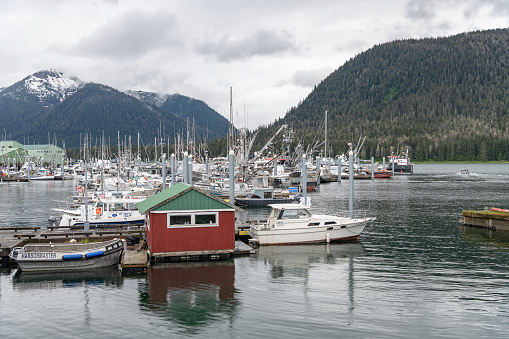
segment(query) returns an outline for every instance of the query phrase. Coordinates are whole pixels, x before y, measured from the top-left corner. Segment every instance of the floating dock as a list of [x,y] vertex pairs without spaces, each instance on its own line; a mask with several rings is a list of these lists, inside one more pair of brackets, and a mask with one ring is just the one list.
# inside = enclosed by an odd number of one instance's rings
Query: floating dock
[[11,263],[8,254],[16,247],[21,247],[27,243],[49,243],[47,242],[59,243],[66,242],[73,238],[77,240],[86,239],[93,241],[102,241],[114,238],[124,238],[130,235],[137,236],[141,236],[145,233],[144,226],[136,226],[132,225],[118,224],[119,225],[99,226],[95,227],[91,226],[89,231],[84,231],[83,226],[70,227],[50,226],[44,228],[38,227],[18,227],[0,228],[0,255],[2,267],[8,267]]
[[28,182],[28,178],[26,177],[8,176],[3,176],[1,177],[0,178],[0,182]]
[[459,220],[466,226],[485,228],[495,230],[509,231],[509,211],[496,208],[487,209],[478,211],[463,211],[463,217]]
[[[89,231],[85,232],[82,226],[65,227],[57,226],[48,226],[44,228],[38,227],[20,227],[0,228],[0,251],[1,267],[8,267],[14,263],[10,260],[9,255],[13,248],[21,247],[27,243],[46,243],[50,242],[57,243],[66,242],[73,238],[77,240],[86,239],[93,241],[102,241],[114,238],[125,238],[131,235],[139,238],[143,238],[145,231],[144,226],[137,225],[133,225],[117,224],[119,225],[97,226],[91,226]],[[145,242],[142,239],[139,244],[134,246],[127,246],[121,261],[122,272],[126,275],[145,273],[150,264],[149,257]],[[231,256],[251,255],[256,252],[254,249],[240,240],[235,240],[235,250],[227,255]],[[236,234],[236,238],[243,238],[247,237],[247,230],[249,227],[244,225],[237,228]]]
[[134,246],[128,246],[124,252],[121,259],[121,264],[122,274],[125,275],[142,274],[146,273],[147,269],[149,265],[148,255],[145,242],[142,240],[138,245]]

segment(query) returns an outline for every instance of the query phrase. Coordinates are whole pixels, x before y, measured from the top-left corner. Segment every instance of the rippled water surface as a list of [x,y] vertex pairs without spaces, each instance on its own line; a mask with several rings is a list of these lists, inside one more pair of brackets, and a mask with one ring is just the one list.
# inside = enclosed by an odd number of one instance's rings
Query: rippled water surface
[[[25,275],[14,269],[0,272],[0,334],[1,338],[98,337],[104,338],[177,337],[226,338],[346,337],[411,338],[435,337],[448,338],[509,337],[509,233],[461,227],[458,221],[463,209],[480,209],[493,206],[509,208],[509,165],[501,164],[417,165],[413,176],[355,182],[355,209],[369,208],[377,220],[367,227],[357,243],[321,245],[261,247],[255,255],[223,262],[158,265],[149,270],[146,276],[122,277],[112,269],[77,274]],[[56,200],[62,200],[72,192],[73,182],[0,183],[0,227],[46,224]],[[315,212],[330,213],[348,208],[348,182],[321,184],[320,192],[310,194]],[[252,210],[248,218],[262,218],[268,210]],[[459,175],[461,167],[469,167],[471,175]]]

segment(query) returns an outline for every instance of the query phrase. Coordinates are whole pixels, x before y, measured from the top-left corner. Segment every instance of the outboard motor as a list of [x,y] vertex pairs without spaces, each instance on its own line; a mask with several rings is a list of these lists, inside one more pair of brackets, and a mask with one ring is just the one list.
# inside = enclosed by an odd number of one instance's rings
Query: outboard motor
[[56,225],[58,218],[54,216],[51,216],[48,218],[49,226],[56,226]]
[[302,194],[298,193],[300,194],[296,194],[294,197],[294,202],[295,200],[298,204],[299,203],[301,198],[302,198]]

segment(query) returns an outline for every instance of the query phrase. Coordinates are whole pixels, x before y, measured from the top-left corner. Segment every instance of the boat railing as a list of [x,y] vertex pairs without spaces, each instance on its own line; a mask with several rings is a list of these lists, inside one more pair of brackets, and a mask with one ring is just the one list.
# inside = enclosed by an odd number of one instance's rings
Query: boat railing
[[369,210],[353,210],[351,214],[350,211],[345,210],[347,211],[342,211],[338,213],[338,216],[346,218],[359,219],[364,219],[366,218],[368,213],[369,213]]
[[67,201],[63,201],[55,200],[55,203],[56,201],[58,207],[57,208],[61,210],[71,210],[77,208],[78,205],[71,203]]

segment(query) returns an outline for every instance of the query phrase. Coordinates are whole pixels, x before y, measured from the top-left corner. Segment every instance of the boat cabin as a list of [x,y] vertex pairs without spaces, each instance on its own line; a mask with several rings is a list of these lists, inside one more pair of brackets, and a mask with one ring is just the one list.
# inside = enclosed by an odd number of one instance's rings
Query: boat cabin
[[272,228],[276,225],[276,221],[279,224],[284,221],[296,220],[297,219],[311,218],[311,214],[308,210],[307,206],[298,204],[271,204],[267,206],[272,208],[271,212],[268,219],[268,227]]
[[228,258],[235,248],[235,207],[227,202],[221,199],[206,193],[195,187],[188,184],[178,183],[171,187],[138,203],[138,211],[145,215],[145,220],[147,244],[152,258],[157,261],[174,260],[180,257],[194,257],[206,259]]
[[254,188],[248,193],[247,198],[250,199],[272,199],[274,196],[274,188]]

